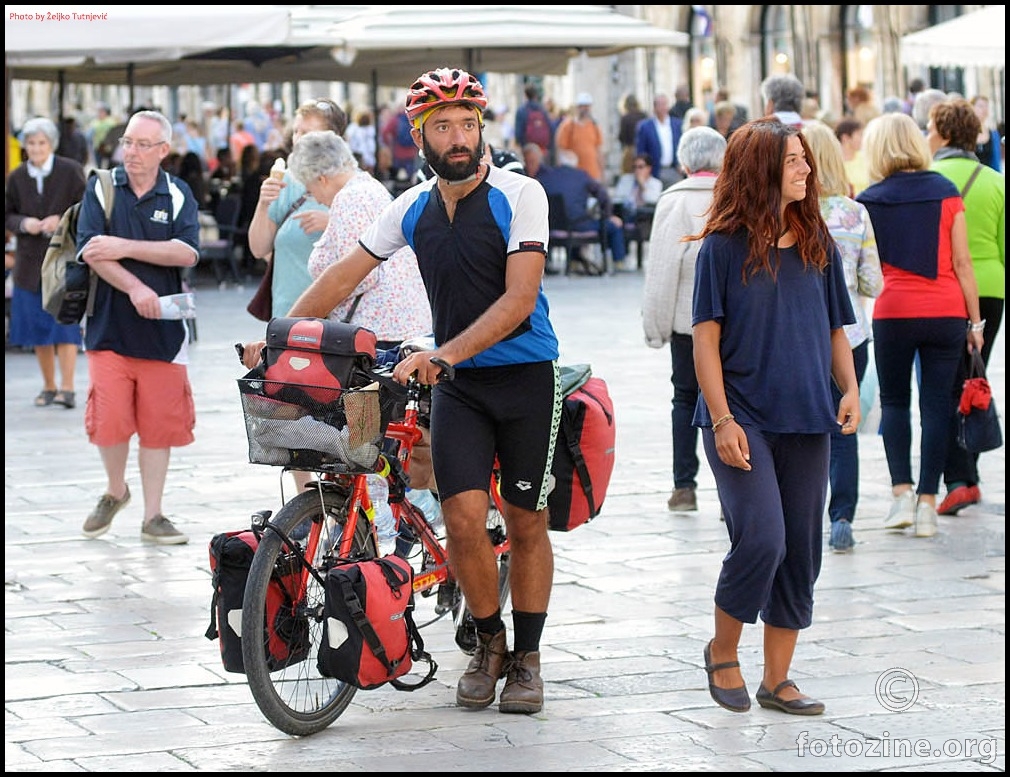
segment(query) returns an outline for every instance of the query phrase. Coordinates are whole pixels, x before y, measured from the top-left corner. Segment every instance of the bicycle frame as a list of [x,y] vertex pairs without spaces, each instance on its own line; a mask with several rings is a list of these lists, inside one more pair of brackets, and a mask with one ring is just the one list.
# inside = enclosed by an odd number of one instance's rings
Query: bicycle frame
[[[422,569],[414,576],[413,591],[422,595],[443,583],[455,581],[450,568],[448,551],[422,513],[406,499],[390,503],[397,529],[402,531],[404,525],[412,533],[426,555]],[[335,475],[320,472],[321,479],[350,478],[350,491],[347,522],[338,547],[338,555],[342,558],[351,558],[357,522],[364,515],[370,523],[369,530],[377,549],[378,539],[375,533],[375,508],[367,487],[367,474]],[[403,421],[389,422],[384,439],[398,443],[397,455],[404,472],[409,474],[410,462],[414,445],[423,438],[418,422],[420,387],[412,380],[408,387],[408,397]],[[489,506],[504,516],[498,479],[498,470],[495,466],[489,486]],[[315,552],[320,530],[319,525],[313,525],[308,539],[307,556],[312,557]],[[500,541],[492,540],[496,558],[509,551],[509,540],[504,536]],[[388,463],[376,473],[388,477],[390,469]]]

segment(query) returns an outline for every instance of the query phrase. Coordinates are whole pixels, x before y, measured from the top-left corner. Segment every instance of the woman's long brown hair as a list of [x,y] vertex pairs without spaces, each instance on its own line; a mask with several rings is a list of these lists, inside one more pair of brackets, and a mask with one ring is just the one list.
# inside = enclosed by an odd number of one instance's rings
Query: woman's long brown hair
[[[823,270],[828,264],[832,239],[820,212],[817,176],[813,156],[799,128],[784,124],[775,117],[752,120],[731,134],[722,169],[715,184],[708,221],[700,234],[686,239],[700,239],[712,233],[734,234],[742,230],[747,230],[749,251],[743,266],[743,281],[761,271],[768,272],[774,279],[779,264],[778,239],[789,228],[797,238],[797,248],[805,266]],[[810,168],[804,200],[790,203],[786,208],[784,220],[780,219],[783,166],[787,141],[790,136],[799,136]]]

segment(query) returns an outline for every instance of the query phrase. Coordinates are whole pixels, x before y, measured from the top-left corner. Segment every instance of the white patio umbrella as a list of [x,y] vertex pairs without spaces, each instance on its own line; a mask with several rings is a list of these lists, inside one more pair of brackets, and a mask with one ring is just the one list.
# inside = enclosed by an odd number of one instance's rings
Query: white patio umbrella
[[982,67],[1005,68],[1005,5],[993,5],[904,36],[900,42],[900,53],[902,65],[909,66],[950,67]]
[[290,34],[290,10],[282,6],[246,6],[240,9],[222,5],[182,5],[157,4],[114,7],[106,6],[45,6],[5,5],[5,60],[8,68],[39,66],[68,69],[91,63],[96,65],[176,59],[190,53],[227,46],[272,45],[284,42]]
[[[688,46],[688,36],[618,12],[606,6],[461,6],[433,5],[367,6],[291,6],[289,28],[281,41],[276,34],[262,36],[258,43],[250,30],[245,42],[236,42],[236,35],[222,36],[218,45],[205,45],[214,37],[201,35],[176,55],[158,56],[158,51],[131,59],[113,51],[102,56],[96,49],[64,49],[63,56],[76,54],[82,59],[55,65],[26,44],[8,53],[9,76],[20,79],[55,80],[61,70],[66,80],[79,83],[128,83],[140,85],[190,85],[232,83],[275,83],[322,80],[406,87],[423,70],[456,64],[478,72],[565,74],[570,58],[582,52],[594,57],[641,46]],[[237,10],[227,7],[232,28],[246,27],[245,14],[261,7],[250,6]]]

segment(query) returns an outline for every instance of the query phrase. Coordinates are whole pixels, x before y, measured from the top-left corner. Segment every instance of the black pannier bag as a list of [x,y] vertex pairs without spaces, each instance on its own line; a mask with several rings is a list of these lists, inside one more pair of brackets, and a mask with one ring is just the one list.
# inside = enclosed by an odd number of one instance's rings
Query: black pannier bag
[[[216,534],[208,544],[213,590],[211,606],[211,621],[205,635],[210,640],[219,638],[223,666],[226,671],[244,674],[241,626],[244,595],[249,570],[261,537],[251,529]],[[300,561],[292,552],[280,555],[267,591],[264,633],[251,637],[263,640],[267,650],[267,666],[271,672],[305,660],[309,654],[311,643],[307,616],[297,613],[295,600],[302,578]]]

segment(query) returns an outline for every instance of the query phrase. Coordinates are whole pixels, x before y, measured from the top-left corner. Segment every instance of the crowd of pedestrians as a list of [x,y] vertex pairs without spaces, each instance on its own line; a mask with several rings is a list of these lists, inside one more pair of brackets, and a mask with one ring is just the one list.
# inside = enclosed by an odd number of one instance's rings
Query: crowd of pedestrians
[[[479,647],[456,692],[460,706],[486,707],[507,675],[498,706],[505,712],[538,712],[544,703],[538,650],[551,586],[549,542],[542,537],[543,492],[514,442],[542,466],[556,430],[556,342],[541,285],[547,251],[547,195],[560,194],[576,227],[599,230],[616,264],[626,259],[626,225],[647,211],[651,224],[641,312],[646,346],[671,348],[671,489],[666,507],[672,512],[697,512],[698,437],[715,480],[730,548],[714,595],[714,636],[703,652],[710,693],[719,706],[741,713],[751,705],[736,651],[744,624],[764,620],[764,661],[758,704],[790,714],[820,714],[824,705],[803,695],[788,675],[799,631],[810,626],[826,515],[831,525],[828,548],[852,553],[859,492],[860,386],[879,394],[881,434],[894,498],[882,526],[928,539],[938,533],[939,521],[983,500],[977,460],[956,443],[955,408],[972,350],[987,363],[1003,318],[1005,290],[1003,139],[992,126],[988,102],[910,83],[908,96],[879,98],[862,85],[847,91],[843,116],[834,119],[794,75],[775,75],[761,83],[762,115],[752,120],[724,92],[709,106],[694,106],[685,87],[653,95],[647,114],[635,94],[624,97],[619,123],[620,169],[613,171],[593,94],[581,91],[566,112],[531,84],[513,118],[491,108],[478,80],[459,69],[424,73],[408,92],[406,109],[348,114],[335,101],[315,97],[297,107],[290,124],[253,102],[239,121],[209,107],[200,121],[144,109],[119,122],[103,104],[86,128],[34,118],[22,130],[25,161],[7,177],[6,229],[16,240],[10,343],[35,350],[43,383],[34,405],[75,407],[74,363],[86,343],[90,383],[85,429],[106,467],[107,487],[81,529],[88,538],[100,537],[131,498],[126,472],[131,440],[136,436],[144,507],[140,539],[165,545],[189,540],[162,511],[171,448],[192,443],[196,414],[186,376],[187,332],[181,321],[162,321],[157,297],[178,293],[199,255],[199,213],[230,193],[242,196],[248,262],[264,261],[272,272],[272,315],[316,315],[368,325],[388,347],[432,329],[440,355],[463,376],[435,393],[441,415],[433,427],[434,467],[450,542],[474,553],[456,569],[478,623]],[[86,328],[60,326],[42,308],[38,274],[46,243],[66,205],[83,198],[79,253],[100,279]],[[534,483],[532,491],[503,484],[515,566],[537,571],[513,576],[514,649],[508,651],[502,615],[484,589],[486,551],[476,517],[495,454],[514,482]],[[495,270],[464,294],[450,278],[473,272],[472,258],[457,235],[501,231],[473,249]],[[86,167],[114,167],[118,198],[106,225],[98,184],[85,185]],[[511,392],[524,398],[508,424],[485,426],[472,398],[509,405]],[[917,395],[922,438],[914,449],[910,403]],[[419,356],[406,364],[434,381],[437,369]],[[268,175],[278,156],[292,163],[282,178]],[[408,286],[416,292],[409,313],[403,311]],[[260,356],[256,345],[244,355],[248,366]]]

